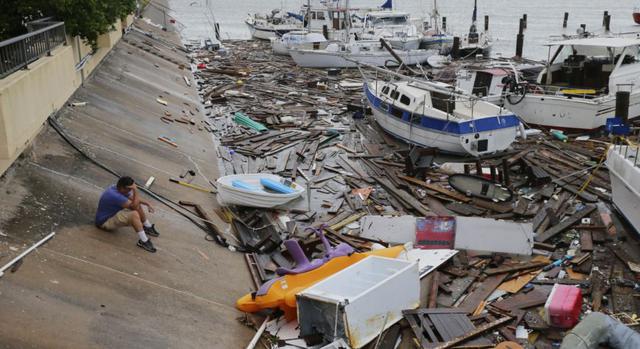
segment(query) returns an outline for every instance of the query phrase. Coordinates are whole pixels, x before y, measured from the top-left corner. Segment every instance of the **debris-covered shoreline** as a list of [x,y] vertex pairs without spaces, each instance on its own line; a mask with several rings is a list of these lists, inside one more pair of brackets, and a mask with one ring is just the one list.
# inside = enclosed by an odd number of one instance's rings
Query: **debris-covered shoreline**
[[[553,328],[541,315],[554,284],[577,286],[582,299],[581,316],[597,310],[636,323],[636,262],[640,262],[636,241],[611,205],[609,173],[603,163],[610,139],[592,136],[561,141],[547,131],[517,140],[509,150],[483,159],[460,159],[428,150],[416,150],[384,133],[368,114],[362,94],[362,79],[358,70],[316,70],[297,68],[289,58],[272,55],[264,42],[238,41],[225,44],[227,53],[193,53],[197,82],[211,129],[220,144],[217,150],[224,174],[274,173],[308,188],[305,196],[277,210],[230,207],[218,212],[229,220],[243,250],[256,287],[276,277],[276,269],[296,267],[283,242],[295,238],[309,259],[324,254],[320,238],[304,228],[320,226],[331,245],[347,244],[357,252],[406,243],[421,244],[416,238],[416,228],[425,220],[437,223],[443,217],[458,217],[454,241],[439,241],[460,251],[449,261],[430,273],[421,286],[428,289],[419,309],[404,312],[404,319],[382,333],[383,346],[371,342],[368,347],[409,347],[447,347],[473,343],[472,348],[493,347],[503,341],[519,342],[523,347],[550,348],[561,343],[565,329]],[[431,321],[433,327],[420,335],[420,321]],[[445,319],[459,323],[436,324],[438,314],[446,314]],[[522,241],[530,247],[513,255]],[[529,232],[521,236],[512,230],[517,226]],[[288,343],[283,337],[272,345]],[[451,346],[440,346],[457,337]],[[501,239],[492,243],[482,239]],[[474,244],[484,250],[472,250]],[[262,321],[252,317],[259,327]],[[450,334],[436,332],[451,329]]]

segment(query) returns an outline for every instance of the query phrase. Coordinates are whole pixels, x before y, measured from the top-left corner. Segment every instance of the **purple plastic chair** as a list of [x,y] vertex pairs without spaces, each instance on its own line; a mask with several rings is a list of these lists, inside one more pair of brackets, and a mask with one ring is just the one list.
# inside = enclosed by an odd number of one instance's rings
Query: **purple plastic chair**
[[280,267],[275,270],[278,275],[292,275],[307,272],[315,269],[321,266],[328,261],[337,257],[350,255],[356,251],[352,247],[345,243],[341,243],[334,247],[332,247],[324,235],[323,230],[327,225],[323,225],[318,228],[308,227],[304,231],[311,230],[321,239],[326,252],[322,258],[311,260],[310,262],[304,253],[298,241],[293,239],[286,240],[284,243],[287,249],[295,262],[295,267],[291,269]]

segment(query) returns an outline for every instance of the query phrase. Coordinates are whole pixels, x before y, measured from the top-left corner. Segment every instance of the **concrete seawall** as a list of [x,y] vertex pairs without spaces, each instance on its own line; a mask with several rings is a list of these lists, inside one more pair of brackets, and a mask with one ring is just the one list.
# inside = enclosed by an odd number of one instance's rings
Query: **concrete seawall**
[[[22,266],[14,273],[7,272],[0,280],[0,321],[13,325],[0,327],[0,347],[75,348],[242,348],[250,339],[254,332],[236,320],[240,314],[234,307],[236,298],[251,289],[250,277],[242,254],[219,246],[210,240],[205,232],[167,206],[145,195],[157,210],[150,218],[162,235],[152,240],[159,250],[154,255],[136,247],[137,236],[130,227],[106,232],[95,227],[93,221],[98,199],[103,189],[114,183],[116,177],[89,161],[67,143],[49,125],[45,127],[0,181],[0,233],[0,264],[4,264],[39,239],[52,231],[57,233],[53,239],[25,258]],[[175,33],[162,31],[136,19],[135,28],[116,44],[104,61],[72,96],[70,101],[87,102],[85,106],[63,106],[55,118],[69,140],[91,157],[116,172],[129,175],[142,185],[151,175],[156,178],[151,190],[173,201],[186,200],[198,203],[223,231],[225,226],[213,212],[217,206],[214,195],[169,182],[169,178],[177,177],[188,168],[198,173],[192,183],[206,188],[218,175],[216,153],[211,134],[199,128],[204,117],[185,54]],[[195,124],[165,123],[160,119],[167,115],[192,119]],[[170,137],[178,147],[157,140],[161,136]],[[192,87],[186,85],[184,77],[191,81]]]

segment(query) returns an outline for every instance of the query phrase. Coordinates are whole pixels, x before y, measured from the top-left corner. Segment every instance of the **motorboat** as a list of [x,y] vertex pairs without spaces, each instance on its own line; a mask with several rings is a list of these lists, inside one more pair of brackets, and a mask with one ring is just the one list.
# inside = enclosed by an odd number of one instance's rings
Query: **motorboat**
[[472,58],[478,55],[488,57],[492,46],[492,40],[488,33],[483,31],[479,32],[477,28],[477,0],[474,0],[474,9],[472,17],[472,23],[468,33],[461,38],[460,47],[459,46],[458,56],[462,58]]
[[632,225],[636,232],[640,232],[640,201],[640,171],[639,148],[637,144],[624,145],[619,144],[609,146],[606,162],[610,174],[612,193],[612,200],[618,211],[622,213],[630,224]]
[[465,95],[454,87],[444,83],[408,78],[397,81],[370,80],[365,83],[364,91],[376,121],[384,131],[408,143],[428,148],[437,148],[444,152],[464,155],[481,156],[506,150],[516,138],[517,129],[523,129],[517,116],[508,110],[473,96]]
[[281,206],[299,197],[305,192],[305,188],[300,185],[273,174],[237,174],[220,177],[216,182],[218,190],[217,199],[220,205],[224,206],[233,205],[252,207],[269,208]]
[[249,28],[252,38],[263,40],[270,40],[270,38],[275,38],[291,31],[303,29],[303,16],[289,12],[285,12],[275,8],[271,13],[266,15],[258,14],[249,14],[245,21],[245,23]]
[[292,31],[276,38],[271,38],[271,47],[274,54],[283,55],[289,55],[289,50],[294,49],[321,49],[326,48],[328,42],[322,34],[306,31]]
[[519,81],[534,81],[539,73],[545,66],[536,62],[517,62],[509,60],[492,60],[475,62],[470,64],[466,64],[456,71],[456,86],[466,93],[474,95],[494,104],[502,105],[509,86],[509,81],[515,78],[517,73]]
[[422,40],[422,34],[418,29],[416,25],[411,22],[409,13],[395,10],[386,9],[382,10],[374,11],[369,12],[365,15],[361,39],[369,40],[373,40],[381,38],[385,39],[393,48],[403,50],[411,50],[418,49]]
[[616,104],[616,92],[621,91],[629,92],[629,118],[640,116],[640,86],[636,83],[640,77],[640,60],[638,56],[640,41],[637,37],[582,37],[548,42],[549,56],[546,66],[539,74],[535,84],[517,90],[520,92],[506,97],[506,106],[518,115],[527,123],[560,129],[591,130],[605,126],[606,119],[614,116]]
[[[391,52],[384,47],[380,41],[376,40],[353,40],[346,43],[339,42],[331,43],[324,49],[315,50],[313,49],[292,49],[289,52],[295,63],[299,66],[313,68],[354,68],[361,64],[365,64],[379,67],[384,66],[396,66],[400,65]],[[415,50],[392,50],[402,61],[406,65],[412,65],[421,64],[427,61],[429,57],[438,53],[436,50],[428,50],[419,49]]]

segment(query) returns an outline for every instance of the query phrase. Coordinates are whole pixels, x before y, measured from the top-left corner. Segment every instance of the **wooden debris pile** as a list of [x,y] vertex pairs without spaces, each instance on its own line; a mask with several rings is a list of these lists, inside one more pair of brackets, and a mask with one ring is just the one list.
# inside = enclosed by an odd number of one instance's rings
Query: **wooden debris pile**
[[[636,281],[640,266],[639,249],[611,208],[609,175],[603,163],[608,144],[606,139],[561,142],[544,133],[517,141],[508,152],[481,159],[455,158],[430,149],[428,164],[417,171],[410,147],[393,139],[381,130],[363,107],[358,71],[331,72],[297,68],[288,57],[272,56],[264,43],[235,42],[228,45],[230,54],[197,56],[196,61],[207,63],[197,73],[201,95],[207,106],[211,127],[217,137],[220,168],[222,174],[275,173],[307,187],[308,195],[279,210],[260,210],[238,207],[228,208],[234,232],[244,250],[256,287],[274,277],[277,267],[292,268],[292,262],[281,241],[296,237],[310,259],[323,252],[319,239],[305,228],[322,226],[332,244],[345,242],[359,251],[369,250],[374,244],[388,245],[386,241],[372,240],[359,236],[359,220],[366,215],[472,216],[531,223],[535,234],[534,255],[523,257],[462,251],[450,262],[429,276],[431,288],[422,308],[404,313],[406,319],[383,333],[380,341],[392,348],[401,337],[401,347],[446,348],[464,345],[476,348],[492,347],[503,341],[519,342],[522,347],[551,348],[562,340],[563,331],[549,326],[540,314],[554,283],[580,286],[584,301],[582,312],[601,311],[612,314],[638,314]],[[460,173],[487,180],[494,186],[514,193],[510,201],[493,200],[452,188],[449,176]],[[232,121],[235,112],[241,112],[270,129],[263,133]]]

